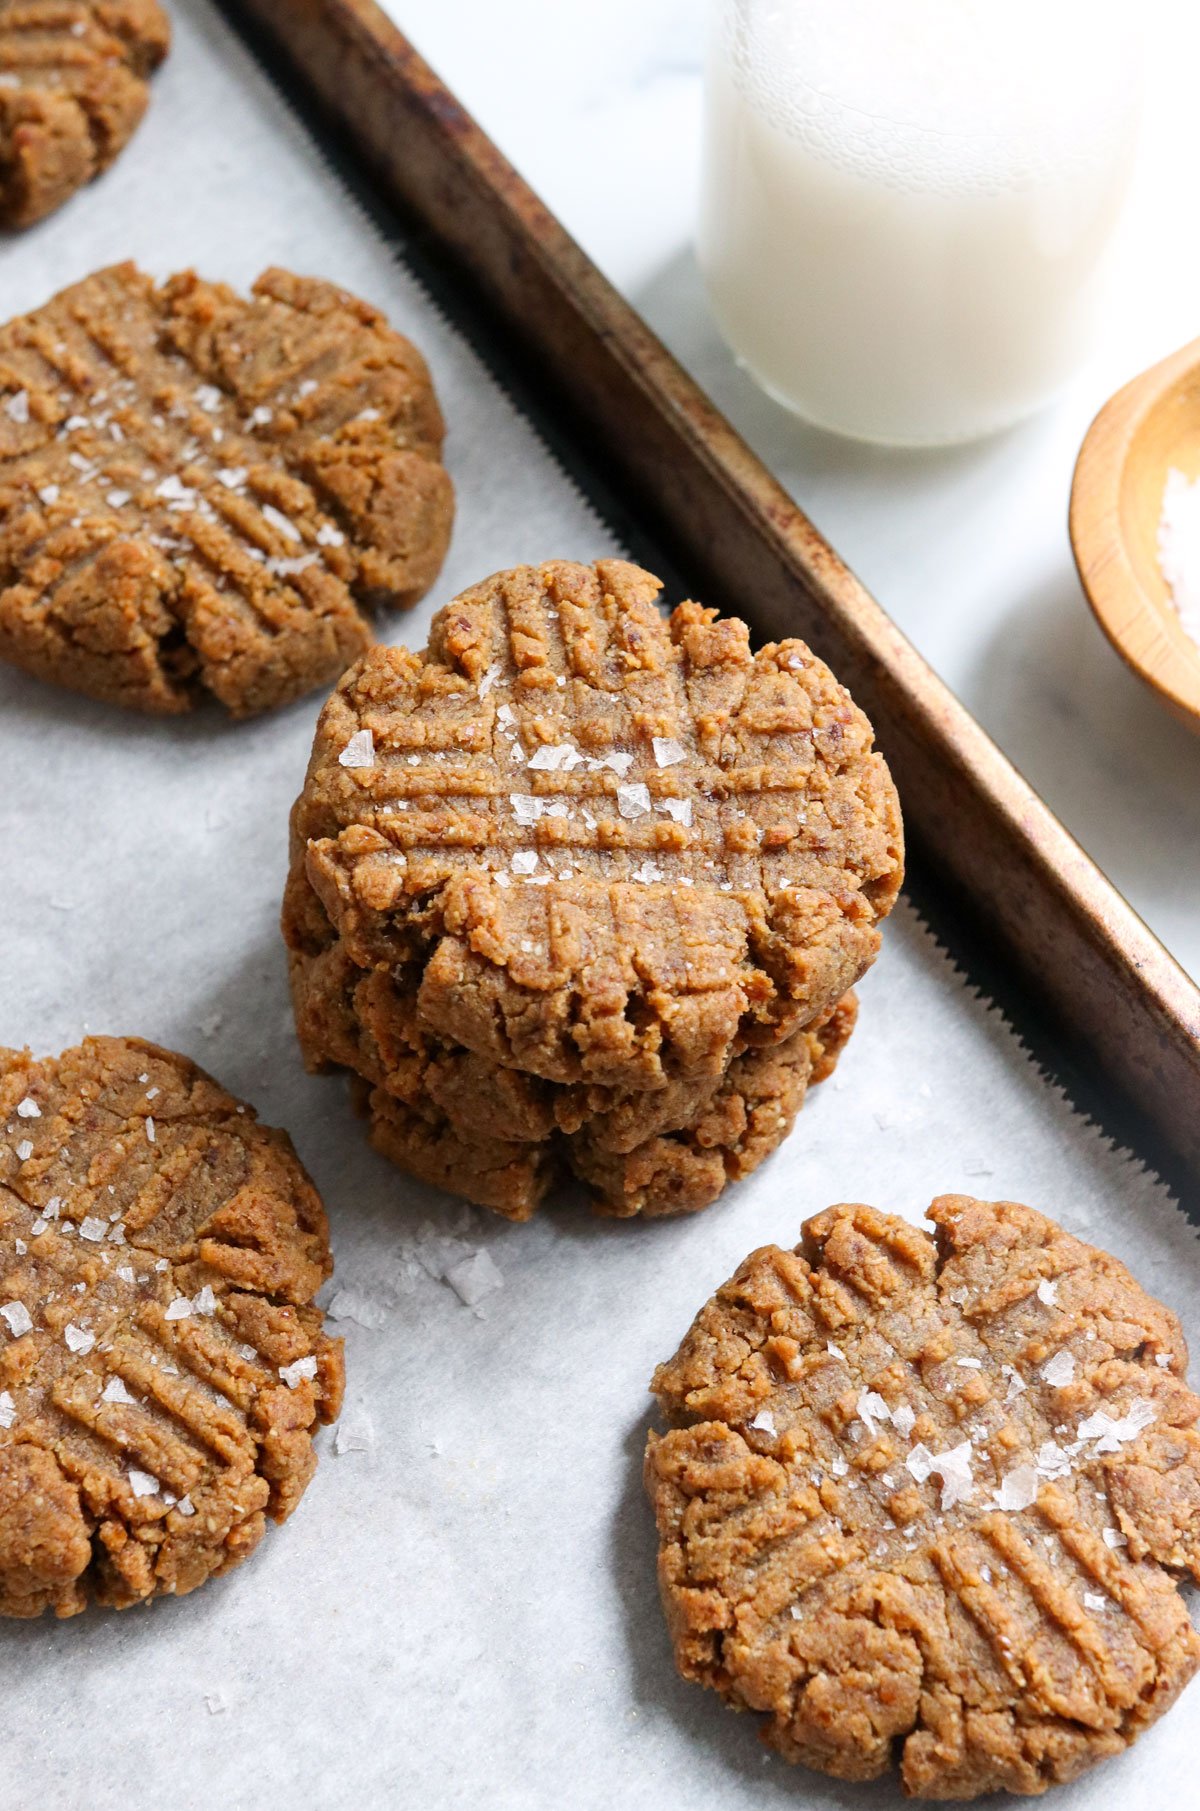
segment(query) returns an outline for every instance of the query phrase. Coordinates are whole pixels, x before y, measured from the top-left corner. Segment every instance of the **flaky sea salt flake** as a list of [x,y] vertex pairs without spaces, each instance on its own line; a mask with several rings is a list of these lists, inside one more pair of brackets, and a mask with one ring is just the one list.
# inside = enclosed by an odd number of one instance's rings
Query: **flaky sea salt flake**
[[1114,1418],[1101,1409],[1080,1423],[1076,1432],[1082,1441],[1096,1440],[1095,1454],[1117,1452],[1121,1444],[1134,1440],[1157,1419],[1157,1413],[1152,1404],[1143,1399],[1133,1401],[1126,1415]]
[[108,1379],[101,1396],[102,1400],[109,1403],[128,1405],[136,1405],[136,1399],[128,1390],[122,1379],[115,1375]]
[[924,1443],[919,1443],[910,1450],[905,1460],[905,1465],[916,1482],[921,1483],[927,1480],[933,1468],[934,1455]]
[[266,521],[287,539],[299,543],[302,538],[301,533],[292,520],[276,507],[268,502],[261,505],[261,513]]
[[92,1331],[77,1326],[73,1323],[68,1323],[64,1330],[64,1339],[68,1348],[72,1353],[83,1355],[91,1351],[95,1344],[96,1336]]
[[1001,1366],[1002,1374],[1008,1377],[1008,1388],[1005,1400],[1010,1401],[1026,1390],[1028,1386],[1012,1365],[1006,1363]]
[[1052,1306],[1057,1305],[1057,1294],[1058,1286],[1057,1281],[1043,1279],[1037,1284],[1036,1294],[1039,1301],[1046,1305]]
[[338,758],[339,764],[347,768],[367,769],[375,767],[376,762],[375,750],[372,731],[367,727],[355,732],[346,743]]
[[1072,1382],[1075,1376],[1076,1362],[1074,1355],[1066,1349],[1062,1349],[1051,1357],[1041,1368],[1039,1373],[1043,1380],[1055,1388],[1064,1388]]
[[188,486],[175,474],[169,474],[160,481],[156,487],[156,495],[170,503],[187,503],[195,500],[197,494],[195,490]]
[[265,563],[267,570],[274,576],[285,578],[297,576],[319,563],[316,553],[307,553],[293,558],[285,558],[276,556],[268,558]]
[[178,1321],[191,1317],[193,1310],[193,1305],[190,1299],[179,1294],[171,1302],[166,1309],[164,1318],[168,1321]]
[[96,1216],[86,1216],[79,1225],[79,1236],[85,1240],[98,1243],[104,1241],[108,1232],[108,1222]]
[[384,1302],[362,1290],[350,1285],[341,1285],[329,1301],[327,1312],[330,1318],[336,1321],[350,1320],[368,1330],[378,1330],[386,1321],[389,1310]]
[[940,1507],[944,1512],[963,1502],[969,1501],[974,1492],[971,1464],[972,1456],[972,1442],[968,1440],[939,1455],[931,1462],[930,1470],[942,1478]]
[[511,793],[510,800],[517,823],[524,826],[529,826],[537,823],[543,812],[543,801],[536,796],[520,793]]
[[160,1482],[154,1475],[130,1466],[128,1474],[131,1489],[135,1498],[142,1498],[158,1494],[160,1490]]
[[503,1287],[503,1274],[486,1250],[477,1250],[450,1266],[444,1273],[444,1280],[467,1306],[476,1309],[485,1298]]
[[663,737],[652,737],[652,746],[658,768],[667,768],[686,760],[687,752],[682,743],[675,738]]
[[876,1392],[864,1390],[858,1396],[855,1407],[858,1418],[864,1423],[870,1436],[874,1438],[879,1426],[891,1419],[891,1412],[885,1400]]
[[750,1428],[767,1434],[773,1439],[778,1438],[778,1432],[773,1415],[769,1410],[760,1410],[749,1424]]
[[20,1338],[32,1330],[33,1323],[27,1308],[20,1302],[14,1300],[0,1306],[0,1318],[4,1319],[13,1338]]
[[16,1112],[20,1117],[28,1119],[35,1119],[41,1116],[39,1107],[32,1097],[26,1096],[17,1103]]
[[528,761],[528,767],[542,771],[569,771],[584,759],[574,746],[568,742],[560,744],[545,744],[538,748]]
[[360,1407],[344,1412],[338,1423],[333,1440],[333,1451],[338,1456],[357,1452],[368,1453],[373,1452],[375,1441],[373,1424],[365,1410]]
[[649,812],[651,808],[651,801],[648,787],[643,783],[636,782],[618,785],[616,792],[618,810],[622,818],[635,819]]
[[1051,1439],[1041,1443],[1036,1456],[1036,1468],[1040,1476],[1051,1480],[1067,1476],[1070,1471],[1070,1456]]
[[1004,1476],[994,1498],[994,1505],[997,1509],[1017,1512],[1032,1506],[1036,1501],[1040,1486],[1038,1472],[1032,1464],[1025,1463],[1015,1467]]
[[317,1372],[317,1358],[313,1355],[309,1355],[296,1360],[290,1365],[278,1367],[278,1374],[289,1389],[296,1389],[301,1381],[315,1379]]

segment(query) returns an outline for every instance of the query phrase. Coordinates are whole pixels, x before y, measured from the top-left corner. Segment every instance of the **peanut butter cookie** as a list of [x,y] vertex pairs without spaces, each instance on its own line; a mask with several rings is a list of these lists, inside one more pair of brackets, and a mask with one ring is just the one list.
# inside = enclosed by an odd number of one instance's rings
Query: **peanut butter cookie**
[[[687,602],[666,619],[655,605],[660,582],[636,567],[615,561],[520,568],[477,585],[438,613],[424,653],[377,647],[346,675],[322,715],[305,788],[293,812],[293,860],[284,913],[300,1039],[310,1066],[344,1065],[363,1077],[378,1142],[403,1165],[523,1218],[557,1165],[570,1164],[617,1213],[680,1211],[712,1198],[720,1165],[706,1159],[707,1181],[651,1180],[646,1151],[633,1166],[605,1160],[705,1123],[691,1143],[731,1153],[725,1176],[743,1173],[772,1146],[760,1131],[770,1117],[786,1131],[818,1053],[800,1035],[820,1031],[872,960],[901,879],[901,826],[894,788],[865,718],[819,660],[798,640],[750,651],[747,626]],[[750,1139],[733,1128],[760,1082],[775,1103]],[[794,1041],[783,1069],[731,1071],[738,1058]],[[832,1059],[850,1027],[844,1017],[822,1047]],[[446,1154],[468,1144],[457,1172]],[[496,1146],[527,1144],[519,1159]],[[724,1130],[711,1117],[719,1094]]]
[[182,1594],[240,1563],[262,1538],[267,1515],[281,1522],[297,1504],[315,1468],[313,1429],[338,1413],[342,1388],[341,1342],[327,1338],[312,1295],[332,1270],[324,1209],[284,1134],[269,1130],[186,1059],[135,1039],[95,1038],[51,1061],[0,1050],[0,1614],[33,1618],[48,1608],[66,1617],[92,1601],[121,1609],[162,1594]]
[[170,38],[168,20],[156,0],[0,0],[0,226],[26,227],[52,211],[117,158],[140,122],[149,99],[148,78],[166,55]]
[[929,1210],[937,1236],[864,1206],[837,1206],[809,1221],[794,1253],[769,1246],[753,1254],[701,1312],[674,1358],[659,1368],[652,1384],[673,1431],[649,1437],[645,1478],[659,1524],[659,1580],[679,1670],[764,1718],[763,1738],[786,1758],[852,1781],[879,1777],[898,1761],[905,1791],[921,1798],[964,1799],[999,1790],[1036,1794],[1121,1751],[1168,1709],[1200,1664],[1200,1645],[1179,1594],[1179,1579],[1200,1577],[1200,1400],[1185,1385],[1187,1351],[1175,1316],[1145,1294],[1123,1266],[1025,1206],[943,1196]]
[[376,310],[325,282],[270,269],[257,280],[250,300],[186,273],[158,286],[128,263],[97,273],[0,329],[0,657],[74,690],[146,712],[182,712],[207,690],[239,717],[283,704],[336,677],[372,640],[364,610],[411,605],[428,588],[445,554],[453,512],[452,485],[440,462],[443,423],[424,359]]

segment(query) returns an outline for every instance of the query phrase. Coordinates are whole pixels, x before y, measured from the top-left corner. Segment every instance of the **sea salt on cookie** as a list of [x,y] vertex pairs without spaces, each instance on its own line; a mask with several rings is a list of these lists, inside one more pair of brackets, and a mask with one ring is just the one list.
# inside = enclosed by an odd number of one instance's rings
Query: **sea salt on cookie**
[[897,1759],[906,1792],[931,1799],[968,1798],[997,1790],[1037,1793],[1124,1749],[1169,1707],[1200,1664],[1200,1647],[1177,1588],[1182,1577],[1200,1578],[1200,1400],[1185,1385],[1187,1353],[1175,1316],[1145,1294],[1123,1266],[1024,1206],[944,1196],[929,1209],[936,1236],[865,1206],[837,1206],[809,1221],[794,1253],[769,1246],[753,1254],[710,1301],[652,1385],[673,1431],[649,1437],[645,1475],[659,1527],[659,1582],[679,1669],[735,1706],[763,1714],[763,1738],[786,1758],[852,1781],[882,1776]]
[[408,606],[428,589],[444,557],[453,513],[453,488],[440,460],[443,423],[424,359],[375,309],[327,283],[269,269],[246,298],[188,273],[157,286],[130,263],[99,272],[0,329],[0,655],[42,678],[142,711],[179,712],[210,691],[236,716],[252,715],[331,682],[372,640],[364,610]]
[[148,77],[166,55],[170,39],[168,20],[156,0],[0,0],[0,226],[26,227],[52,211],[116,159],[140,122],[149,100]]
[[748,1177],[789,1135],[808,1089],[830,1075],[854,1024],[857,1004],[852,993],[825,1022],[795,1034],[778,1047],[749,1050],[734,1060],[720,1081],[688,1091],[689,1105],[679,1105],[676,1090],[663,1091],[674,1106],[656,1106],[659,1095],[623,1096],[590,1114],[532,1084],[534,1111],[513,1070],[484,1070],[468,1052],[442,1052],[406,1077],[404,1100],[394,1087],[359,1085],[374,1146],[413,1175],[520,1221],[531,1217],[565,1164],[591,1190],[597,1212],[616,1217],[656,1217],[696,1212],[713,1203],[730,1183]]
[[337,1414],[342,1392],[341,1342],[327,1338],[312,1296],[332,1270],[324,1209],[284,1133],[269,1130],[186,1059],[135,1039],[95,1038],[51,1061],[0,1049],[0,1615],[75,1614],[91,1600],[120,1609],[162,1594],[184,1594],[252,1553],[270,1517],[281,1522],[295,1507],[316,1466],[312,1433]]
[[[826,1023],[874,957],[901,879],[901,826],[894,788],[865,717],[805,644],[787,640],[751,653],[746,625],[687,602],[666,619],[656,606],[659,581],[625,562],[557,563],[502,572],[458,597],[435,618],[427,651],[376,648],[346,675],[322,715],[305,787],[293,813],[293,861],[284,914],[300,1039],[310,1065],[345,1064],[370,1084],[367,1100],[380,1145],[407,1168],[522,1218],[565,1165],[586,1178],[615,1212],[670,1212],[669,1164],[653,1187],[606,1158],[706,1121],[710,1176],[742,1173],[735,1152],[767,1154],[768,1140],[711,1118],[715,1095],[740,1119],[748,1096],[728,1083],[733,1062]],[[802,1064],[773,1076],[776,1127],[790,1125]],[[704,1204],[696,1168],[676,1185],[677,1211]],[[502,1077],[503,1105],[489,1115],[490,1077]],[[458,1172],[444,1158],[456,1141],[469,1145]],[[529,1146],[510,1160],[498,1143]]]

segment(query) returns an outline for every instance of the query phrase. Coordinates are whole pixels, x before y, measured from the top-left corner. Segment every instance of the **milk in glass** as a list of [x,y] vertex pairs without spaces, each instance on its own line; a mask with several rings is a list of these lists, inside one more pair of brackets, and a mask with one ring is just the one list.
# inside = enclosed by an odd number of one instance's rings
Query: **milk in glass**
[[1020,418],[1048,398],[1087,355],[1101,290],[1105,249],[1121,202],[1131,159],[1137,108],[1138,26],[1134,8],[1117,0],[716,0],[708,63],[700,259],[720,326],[739,359],[773,396],[808,419],[854,437],[894,443],[937,444],[981,435]]

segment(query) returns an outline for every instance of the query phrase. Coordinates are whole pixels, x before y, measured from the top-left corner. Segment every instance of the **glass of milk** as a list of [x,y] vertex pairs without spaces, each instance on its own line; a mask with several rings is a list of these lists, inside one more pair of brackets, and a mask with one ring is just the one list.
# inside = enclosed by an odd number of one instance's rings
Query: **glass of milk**
[[719,325],[738,359],[776,400],[813,422],[852,437],[891,444],[938,445],[985,435],[1037,409],[1088,356],[1108,243],[1131,166],[1138,107],[1141,9],[1127,0],[712,0],[699,255]]

